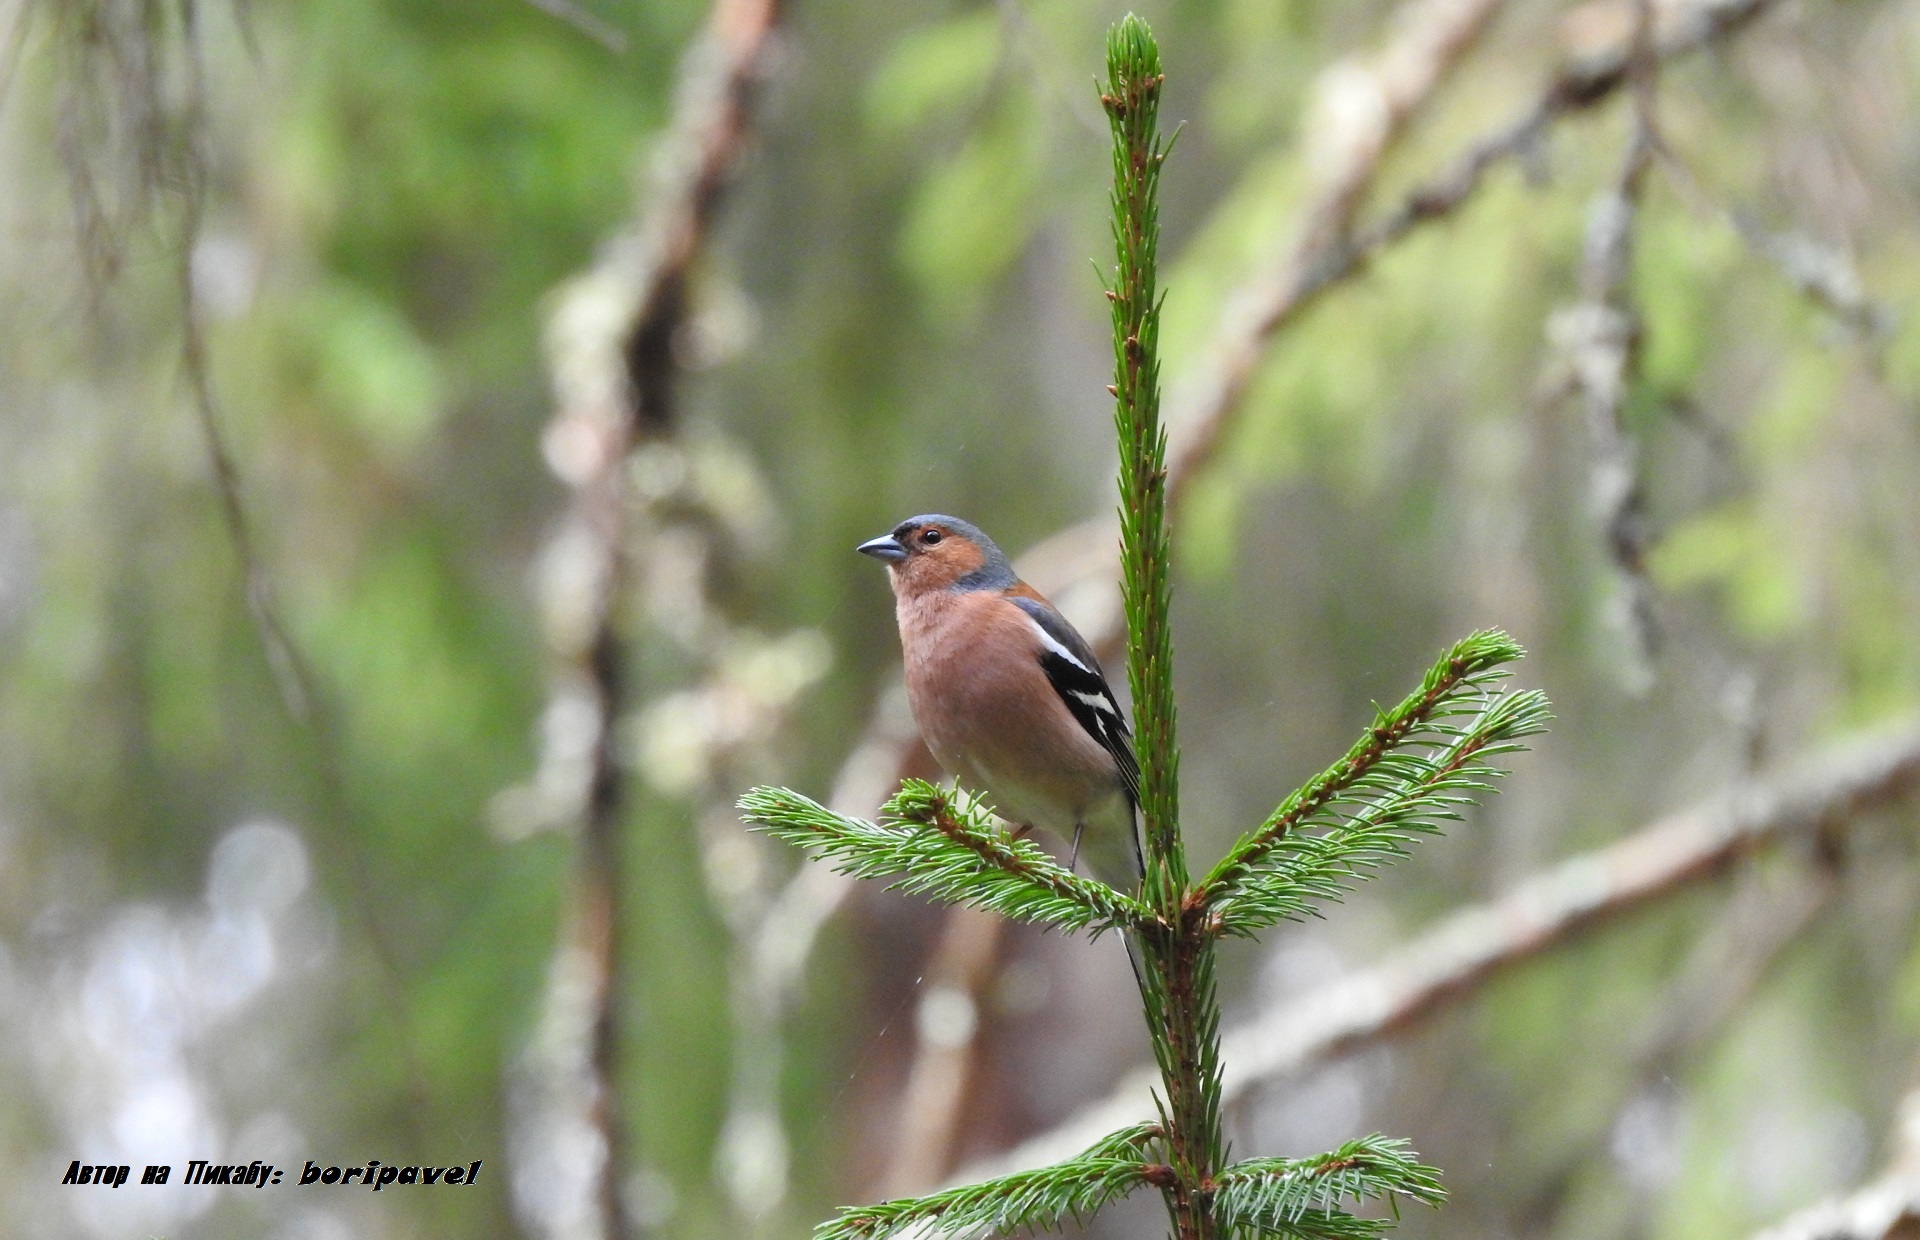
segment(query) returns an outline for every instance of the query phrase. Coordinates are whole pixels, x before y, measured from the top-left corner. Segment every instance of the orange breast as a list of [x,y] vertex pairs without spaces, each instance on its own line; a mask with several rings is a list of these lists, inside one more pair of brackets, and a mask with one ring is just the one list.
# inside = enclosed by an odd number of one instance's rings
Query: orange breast
[[915,653],[907,662],[907,686],[913,713],[935,758],[965,786],[986,794],[1007,818],[1052,829],[1062,819],[1072,820],[1111,796],[1118,780],[1111,756],[1078,724],[1052,687],[1040,665],[1031,620],[992,593],[980,592],[903,602],[898,611],[904,648]]

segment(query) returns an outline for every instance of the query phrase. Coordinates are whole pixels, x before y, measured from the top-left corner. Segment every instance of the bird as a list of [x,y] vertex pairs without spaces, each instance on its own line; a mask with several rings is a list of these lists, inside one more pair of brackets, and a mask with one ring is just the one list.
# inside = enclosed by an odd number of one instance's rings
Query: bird
[[1068,866],[1083,858],[1094,877],[1127,894],[1138,893],[1144,866],[1138,832],[1139,774],[1126,719],[1088,643],[1047,599],[1019,578],[1005,554],[980,528],[955,517],[929,513],[902,521],[890,533],[859,544],[857,551],[886,563],[893,593],[911,712],[932,755],[960,786],[986,797],[1002,818],[1024,829],[1045,830],[1068,847]]

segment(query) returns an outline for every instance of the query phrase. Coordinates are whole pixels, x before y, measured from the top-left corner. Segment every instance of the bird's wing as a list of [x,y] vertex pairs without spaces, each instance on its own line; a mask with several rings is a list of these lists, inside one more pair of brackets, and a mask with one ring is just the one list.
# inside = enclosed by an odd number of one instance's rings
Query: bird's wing
[[1040,664],[1054,690],[1081,726],[1114,758],[1130,798],[1139,805],[1139,775],[1127,722],[1094,654],[1079,633],[1047,603],[1035,597],[1010,596],[1011,601],[1034,621],[1041,637]]

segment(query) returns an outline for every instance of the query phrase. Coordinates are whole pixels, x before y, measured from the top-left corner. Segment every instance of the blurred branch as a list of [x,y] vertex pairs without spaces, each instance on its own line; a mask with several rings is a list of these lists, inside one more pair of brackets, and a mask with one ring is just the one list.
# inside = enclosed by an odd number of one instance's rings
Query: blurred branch
[[[1832,827],[1920,787],[1920,722],[1908,721],[1896,729],[1848,737],[1771,776],[1742,782],[1687,810],[1649,825],[1614,844],[1561,862],[1486,904],[1460,910],[1388,956],[1384,961],[1293,1002],[1275,1005],[1225,1036],[1224,1104],[1231,1105],[1256,1089],[1402,1031],[1450,1003],[1470,995],[1493,977],[1632,910],[1684,890],[1723,871],[1730,862],[1776,840]],[[1085,1144],[1088,1137],[1147,1114],[1152,1073],[1136,1072],[1102,1100],[1056,1128],[956,1177],[962,1181],[1048,1161]]]
[[1766,229],[1749,213],[1736,210],[1725,213],[1733,226],[1752,251],[1769,262],[1798,291],[1833,316],[1852,336],[1871,343],[1890,335],[1895,325],[1894,311],[1872,297],[1851,257],[1837,246],[1824,243],[1797,231],[1774,231]]
[[624,54],[628,48],[628,38],[619,28],[573,0],[526,0],[534,7],[560,20],[616,55]]
[[[188,400],[205,448],[222,521],[239,566],[248,613],[286,710],[299,723],[314,726],[315,683],[286,629],[246,506],[242,473],[226,435],[214,384],[195,276],[212,167],[206,97],[208,76],[203,51],[203,13],[198,5],[132,0],[126,3],[52,6],[54,51],[69,61],[59,78],[58,143],[72,201],[78,245],[95,304],[126,264],[125,239],[141,225],[163,218],[163,203],[178,201],[177,227],[170,232],[173,287],[181,326],[180,365]],[[0,105],[4,105],[36,8],[34,0],[21,0],[0,52]],[[242,21],[242,6],[231,6],[236,22]]]
[[550,727],[540,786],[574,805],[581,822],[571,922],[557,960],[577,960],[582,967],[555,969],[575,984],[551,989],[549,1003],[577,1003],[585,1018],[556,1024],[585,1031],[580,1063],[588,1122],[600,1148],[593,1188],[600,1236],[625,1237],[629,1228],[619,1186],[626,1170],[618,1094],[622,849],[629,792],[618,732],[632,699],[625,666],[625,612],[638,575],[629,541],[636,516],[628,459],[638,445],[676,429],[675,384],[680,370],[673,347],[686,319],[689,284],[749,135],[757,89],[767,67],[779,0],[716,0],[706,32],[684,58],[681,85],[644,225],[566,289],[551,316],[548,345],[557,406],[542,440],[548,465],[573,492],[569,512],[548,551],[545,605],[549,641],[561,665],[547,717],[572,723]]
[[185,97],[171,179],[181,196],[181,218],[175,246],[175,279],[181,322],[181,364],[192,407],[205,447],[222,516],[242,576],[246,605],[286,709],[298,722],[317,727],[315,682],[282,621],[271,576],[261,556],[247,510],[239,467],[227,440],[211,374],[203,316],[196,290],[195,265],[201,243],[211,159],[206,149],[206,75],[194,10],[188,6],[184,12]]
[[900,1197],[925,1192],[938,1185],[950,1165],[977,1051],[982,996],[992,979],[1005,920],[993,913],[962,907],[948,913],[939,943],[923,974],[927,984],[918,999],[915,1056],[897,1107],[891,1154],[881,1186],[886,1197]]
[[1368,69],[1351,63],[1336,64],[1321,75],[1315,111],[1321,122],[1306,129],[1315,135],[1307,166],[1319,169],[1316,190],[1301,213],[1293,244],[1274,271],[1255,278],[1231,295],[1215,338],[1220,342],[1197,374],[1187,375],[1170,393],[1171,470],[1176,480],[1193,476],[1207,465],[1243,403],[1271,338],[1288,326],[1326,290],[1361,271],[1374,254],[1396,242],[1417,221],[1410,218],[1388,233],[1375,229],[1356,241],[1352,235],[1357,216],[1398,136],[1482,32],[1500,5],[1486,0],[1429,0],[1402,10],[1395,41]]
[[1864,1187],[1853,1194],[1818,1204],[1756,1235],[1754,1240],[1909,1240],[1920,1227],[1920,1172],[1905,1171],[1890,1174]]
[[1670,1083],[1738,1014],[1794,946],[1832,904],[1841,887],[1832,850],[1815,841],[1811,861],[1772,875],[1750,864],[1729,901],[1698,939],[1631,1040],[1627,1071],[1612,1110],[1613,1122],[1595,1127],[1560,1156],[1544,1190],[1536,1195],[1521,1220],[1523,1234],[1552,1234],[1563,1220],[1558,1217],[1594,1159],[1606,1157],[1628,1107],[1639,1101],[1671,1099]]
[[[1467,149],[1450,167],[1410,192],[1400,205],[1349,241],[1341,238],[1292,255],[1276,275],[1252,282],[1231,300],[1235,307],[1217,334],[1223,343],[1189,392],[1174,391],[1172,470],[1176,478],[1190,476],[1209,461],[1240,410],[1268,341],[1314,304],[1329,289],[1364,272],[1374,259],[1424,224],[1449,216],[1471,199],[1493,169],[1532,150],[1558,120],[1594,108],[1629,83],[1633,49],[1630,42],[1566,64],[1551,78],[1532,105]],[[1776,4],[1778,0],[1684,0],[1664,10],[1653,44],[1655,62],[1671,61],[1735,34]],[[1312,219],[1319,208],[1310,206],[1306,217]]]
[[1687,161],[1664,142],[1655,151],[1675,185],[1695,212],[1725,222],[1755,255],[1768,263],[1796,290],[1833,317],[1856,340],[1870,346],[1883,342],[1898,324],[1894,310],[1870,294],[1856,264],[1844,248],[1793,229],[1778,231],[1766,228],[1753,213],[1743,208],[1722,206]]
[[1385,49],[1369,63],[1350,61],[1334,64],[1320,75],[1306,162],[1316,185],[1287,263],[1289,270],[1309,266],[1315,254],[1326,247],[1344,244],[1385,160],[1412,119],[1476,43],[1505,0],[1413,0],[1396,13],[1393,36]]
[[1650,541],[1644,480],[1639,469],[1639,449],[1626,423],[1628,399],[1639,377],[1642,325],[1632,290],[1632,259],[1642,195],[1659,141],[1654,114],[1658,64],[1653,47],[1653,0],[1636,0],[1627,67],[1633,102],[1628,148],[1613,185],[1590,205],[1577,303],[1551,316],[1548,333],[1563,353],[1573,387],[1582,396],[1591,448],[1589,502],[1614,569],[1617,611],[1609,617],[1626,638],[1621,671],[1629,686],[1641,690],[1651,683],[1658,633],[1645,555]]

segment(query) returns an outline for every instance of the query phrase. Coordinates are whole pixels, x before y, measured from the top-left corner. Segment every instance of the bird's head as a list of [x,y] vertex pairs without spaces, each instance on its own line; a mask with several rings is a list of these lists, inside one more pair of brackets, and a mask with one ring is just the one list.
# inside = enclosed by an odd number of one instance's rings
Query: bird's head
[[949,516],[930,514],[904,520],[887,535],[860,544],[857,550],[887,563],[896,594],[905,598],[937,590],[1004,589],[1018,581],[1007,559],[991,539],[970,523]]

